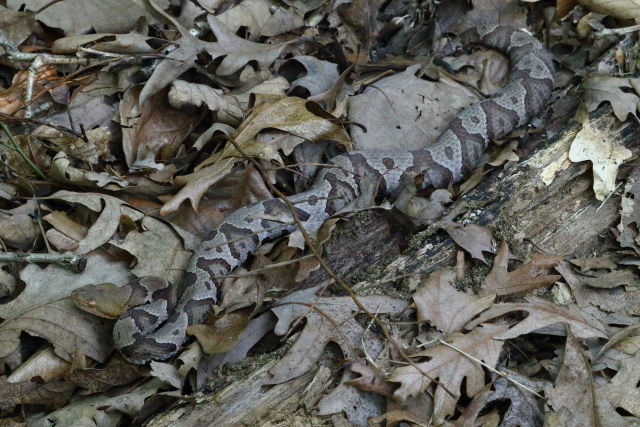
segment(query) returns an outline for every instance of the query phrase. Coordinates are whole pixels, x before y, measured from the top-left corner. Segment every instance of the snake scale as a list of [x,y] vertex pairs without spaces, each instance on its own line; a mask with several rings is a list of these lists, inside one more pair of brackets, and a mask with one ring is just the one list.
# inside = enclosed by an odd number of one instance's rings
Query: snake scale
[[[320,170],[312,186],[305,192],[291,196],[289,200],[294,204],[297,217],[311,235],[318,230],[322,223],[360,195],[363,183],[377,183],[377,198],[390,197],[410,178],[420,190],[446,187],[462,178],[478,164],[490,140],[502,137],[516,128],[524,125],[545,106],[553,88],[554,67],[551,56],[536,39],[524,31],[506,26],[479,26],[464,32],[460,37],[463,45],[480,44],[507,53],[511,64],[509,81],[498,93],[463,110],[436,140],[426,148],[413,151],[367,150],[349,152],[332,158],[328,166]],[[283,200],[275,197],[240,209],[230,214],[197,249],[189,263],[183,279],[183,293],[179,299],[159,281],[143,277],[132,284],[132,293],[138,300],[150,302],[127,310],[116,322],[114,328],[114,343],[127,360],[140,365],[155,359],[166,359],[176,354],[185,340],[187,326],[203,322],[217,299],[219,279],[244,263],[266,239],[273,239],[296,230],[291,211]]]

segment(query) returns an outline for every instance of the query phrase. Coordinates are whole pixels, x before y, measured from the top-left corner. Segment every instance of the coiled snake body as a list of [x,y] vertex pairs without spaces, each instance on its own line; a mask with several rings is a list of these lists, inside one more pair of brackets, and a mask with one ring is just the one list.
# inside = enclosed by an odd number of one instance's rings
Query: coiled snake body
[[[554,69],[551,56],[536,39],[523,31],[504,26],[479,26],[461,34],[463,44],[477,43],[505,52],[511,60],[510,78],[507,85],[491,98],[472,105],[457,116],[439,138],[426,148],[415,151],[363,150],[339,155],[330,161],[331,166],[321,170],[309,190],[288,198],[294,204],[298,219],[310,234],[314,234],[323,222],[361,194],[363,182],[376,183],[379,198],[393,195],[409,176],[420,189],[441,188],[459,180],[477,165],[490,139],[502,137],[516,128],[526,124],[531,117],[541,111],[552,91]],[[264,241],[292,232],[295,227],[290,209],[283,200],[275,198],[247,206],[232,213],[219,225],[210,238],[202,242],[189,263],[183,279],[184,292],[177,302],[175,296],[163,286],[146,291],[143,286],[152,279],[140,279],[133,285],[134,293],[146,294],[152,300],[148,304],[132,308],[119,318],[114,327],[114,341],[117,348],[130,362],[142,364],[154,359],[167,359],[176,353],[185,340],[187,326],[203,322],[216,300],[219,279],[244,263]]]

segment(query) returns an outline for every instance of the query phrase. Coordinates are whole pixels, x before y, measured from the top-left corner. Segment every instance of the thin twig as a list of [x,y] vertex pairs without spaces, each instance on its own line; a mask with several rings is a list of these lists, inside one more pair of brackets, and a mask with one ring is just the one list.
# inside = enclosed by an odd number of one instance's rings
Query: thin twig
[[254,276],[259,274],[264,271],[281,267],[294,264],[300,261],[312,258],[314,258],[314,255],[305,255],[305,256],[287,261],[276,263],[269,264],[246,273],[236,274],[229,274],[222,276],[210,276],[215,279],[236,278],[240,278]]
[[611,35],[622,35],[636,31],[640,30],[640,23],[635,25],[621,28],[616,28],[612,29],[606,28],[596,32],[594,36],[596,39],[605,37]]
[[0,252],[0,262],[16,262],[39,263],[54,263],[71,266],[79,271],[82,271],[86,265],[86,257],[81,254],[68,254],[46,253],[30,253],[8,252]]

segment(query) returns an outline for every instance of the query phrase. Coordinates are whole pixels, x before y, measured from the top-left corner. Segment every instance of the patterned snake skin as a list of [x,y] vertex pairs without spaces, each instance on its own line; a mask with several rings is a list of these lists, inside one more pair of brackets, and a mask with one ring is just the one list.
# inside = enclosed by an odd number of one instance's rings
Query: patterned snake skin
[[[323,222],[361,194],[363,183],[377,183],[377,197],[388,197],[394,194],[409,176],[419,189],[442,188],[459,180],[478,164],[489,140],[502,137],[516,128],[525,125],[531,117],[540,112],[550,96],[553,86],[554,67],[551,56],[535,38],[520,30],[504,26],[480,26],[462,33],[461,38],[463,44],[477,43],[505,52],[511,60],[510,81],[495,96],[473,105],[459,114],[435,142],[426,148],[415,151],[364,150],[339,155],[330,161],[331,167],[321,169],[310,190],[290,197],[299,219],[310,234],[315,233]],[[114,329],[114,344],[130,362],[142,364],[154,359],[166,359],[176,354],[186,338],[187,325],[202,323],[216,301],[219,279],[244,263],[264,241],[290,233],[296,229],[290,210],[282,199],[275,198],[248,206],[231,213],[196,251],[189,264],[183,279],[184,291],[178,302],[172,293],[162,288],[149,292],[151,303],[130,309],[117,320]],[[145,278],[132,284],[142,293]]]

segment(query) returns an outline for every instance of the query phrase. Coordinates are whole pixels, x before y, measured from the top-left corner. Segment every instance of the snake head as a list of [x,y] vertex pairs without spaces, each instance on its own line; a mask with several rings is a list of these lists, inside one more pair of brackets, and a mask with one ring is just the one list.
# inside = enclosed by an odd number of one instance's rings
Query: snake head
[[80,309],[96,316],[111,319],[117,318],[129,308],[131,296],[131,289],[126,286],[119,286],[112,283],[100,283],[102,284],[87,285],[74,290],[69,297],[75,304]]

